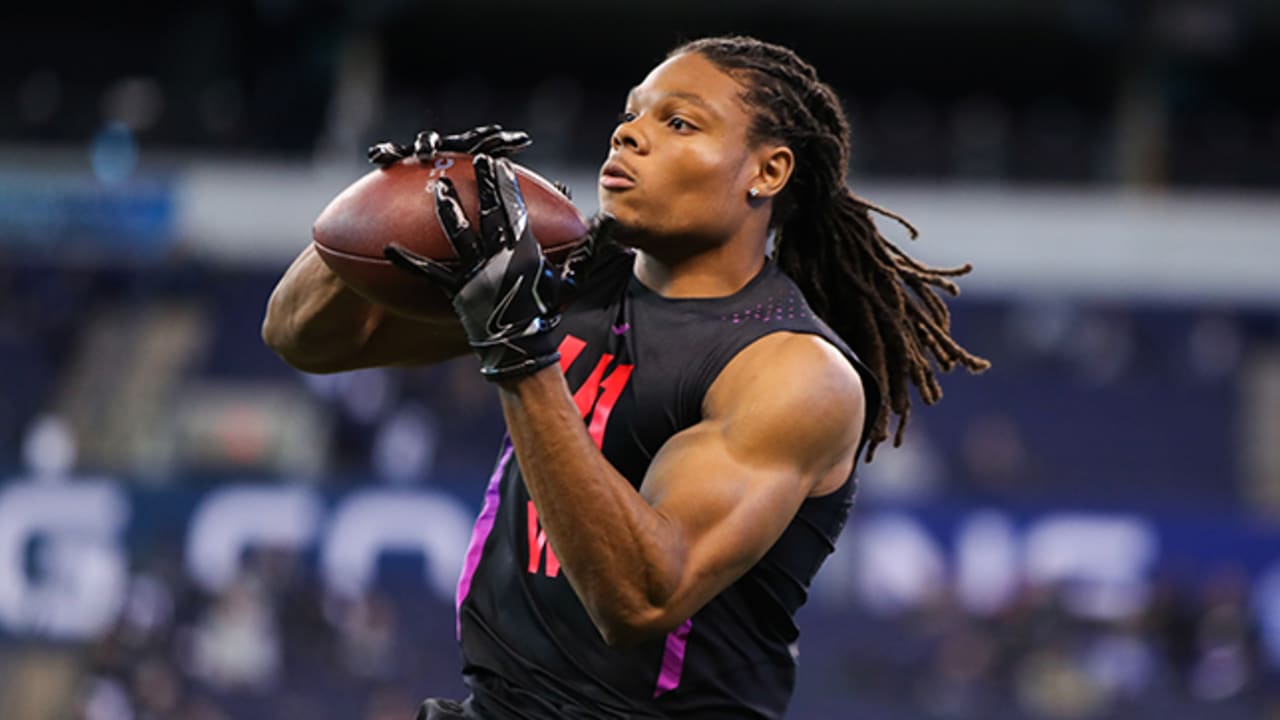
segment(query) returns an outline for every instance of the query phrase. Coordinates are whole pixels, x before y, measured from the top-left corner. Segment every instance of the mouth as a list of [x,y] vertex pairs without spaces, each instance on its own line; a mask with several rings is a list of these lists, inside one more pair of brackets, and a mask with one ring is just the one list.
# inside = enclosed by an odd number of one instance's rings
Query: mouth
[[618,160],[611,160],[601,169],[599,183],[601,187],[610,190],[625,190],[635,186],[636,182],[633,172]]

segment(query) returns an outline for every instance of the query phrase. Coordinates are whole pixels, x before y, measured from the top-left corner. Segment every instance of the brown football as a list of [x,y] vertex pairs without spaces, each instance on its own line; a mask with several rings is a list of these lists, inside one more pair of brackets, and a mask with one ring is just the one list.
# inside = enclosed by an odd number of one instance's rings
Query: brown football
[[[390,242],[435,260],[450,261],[457,257],[439,221],[432,189],[440,176],[450,178],[473,225],[478,217],[478,198],[471,156],[463,153],[441,153],[425,164],[411,157],[386,168],[370,172],[339,193],[317,217],[312,230],[314,248],[329,268],[359,294],[400,314],[422,319],[449,320],[455,316],[446,295],[427,282],[393,266],[382,253]],[[532,231],[551,260],[562,260],[587,234],[587,221],[573,204],[548,181],[526,168],[513,164],[528,211]]]

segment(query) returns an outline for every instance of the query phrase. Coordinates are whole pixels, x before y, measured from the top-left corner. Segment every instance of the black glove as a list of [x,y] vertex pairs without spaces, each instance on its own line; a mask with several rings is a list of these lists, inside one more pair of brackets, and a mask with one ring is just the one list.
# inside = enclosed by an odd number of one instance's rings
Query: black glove
[[[615,242],[611,236],[617,224],[613,216],[600,213],[589,220],[586,238],[570,251],[561,263],[560,276],[562,281],[561,300],[563,305],[567,305],[576,299],[595,266],[606,258],[626,250]],[[569,197],[567,189],[561,191]]]
[[438,217],[460,260],[455,264],[445,264],[391,243],[383,253],[396,266],[430,280],[449,294],[473,349],[480,356],[482,373],[487,379],[498,380],[529,374],[560,360],[551,331],[559,322],[562,296],[571,282],[567,265],[560,269],[547,261],[530,227],[527,210],[510,162],[477,153],[473,159],[479,199],[479,234],[468,221],[451,181],[441,177],[434,186]]
[[[432,159],[437,152],[457,152],[469,154],[486,154],[492,157],[509,157],[529,147],[533,142],[525,131],[505,131],[501,125],[493,124],[473,128],[464,132],[442,136],[436,131],[419,131],[412,148],[387,141],[368,147],[367,155],[369,162],[383,168],[393,165],[412,154],[422,162]],[[552,184],[567,198],[572,199],[571,189],[563,182],[552,180]]]
[[368,148],[368,158],[370,162],[384,168],[395,164],[412,154],[422,161],[431,159],[439,152],[457,152],[471,154],[484,154],[494,157],[508,157],[528,147],[532,142],[528,134],[522,131],[506,131],[498,124],[477,127],[461,133],[444,135],[432,130],[419,132],[412,147],[389,142],[378,143]]

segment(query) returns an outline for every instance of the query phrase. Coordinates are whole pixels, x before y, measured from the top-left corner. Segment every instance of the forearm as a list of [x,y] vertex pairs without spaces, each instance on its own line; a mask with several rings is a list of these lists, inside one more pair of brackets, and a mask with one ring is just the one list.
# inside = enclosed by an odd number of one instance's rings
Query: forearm
[[523,475],[545,533],[567,577],[607,641],[626,640],[663,624],[663,606],[673,593],[682,569],[681,535],[609,464],[588,435],[558,367],[553,366],[521,379],[500,384],[503,410]]
[[321,373],[390,365],[428,364],[463,355],[468,349],[460,327],[454,320],[431,323],[396,316],[364,299],[343,283],[308,246],[295,260],[277,285],[270,298],[262,328],[263,341],[292,366],[304,371]]
[[309,245],[293,262],[277,285],[269,299],[262,329],[263,341],[289,363],[302,370],[321,371],[338,359],[352,352],[366,341],[377,321],[375,308],[344,285],[323,263]]

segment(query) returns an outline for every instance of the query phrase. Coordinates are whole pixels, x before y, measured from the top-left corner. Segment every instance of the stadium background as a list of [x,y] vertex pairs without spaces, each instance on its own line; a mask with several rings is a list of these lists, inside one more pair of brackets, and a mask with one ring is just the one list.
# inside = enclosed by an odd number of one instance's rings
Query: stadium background
[[423,695],[462,695],[452,631],[452,585],[502,428],[494,397],[466,360],[438,368],[307,376],[288,369],[257,338],[265,299],[327,199],[364,171],[363,148],[374,141],[492,121],[530,130],[537,142],[521,161],[572,186],[584,211],[594,208],[594,174],[625,92],[677,41],[710,32],[743,31],[793,46],[843,94],[854,126],[853,183],[860,193],[913,219],[924,234],[910,250],[930,263],[975,262],[954,311],[957,335],[996,364],[985,377],[945,377],[942,405],[916,411],[905,448],[882,453],[866,471],[852,522],[803,613],[795,718],[1280,718],[1280,188],[1280,6],[1263,0],[841,1],[442,3],[259,0],[85,9],[69,3],[22,4],[0,23],[0,718],[407,719]]

